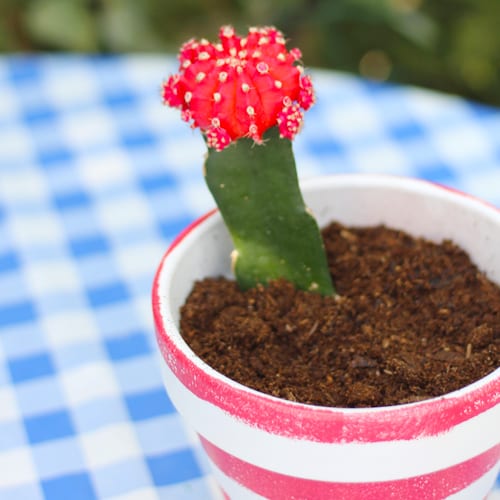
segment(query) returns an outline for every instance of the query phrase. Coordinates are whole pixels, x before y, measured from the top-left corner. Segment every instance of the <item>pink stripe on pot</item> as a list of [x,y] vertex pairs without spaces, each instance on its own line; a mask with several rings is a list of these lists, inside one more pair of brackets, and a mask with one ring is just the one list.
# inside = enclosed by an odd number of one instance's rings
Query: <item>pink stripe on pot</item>
[[[310,406],[278,399],[238,385],[221,375],[214,377],[211,369],[203,368],[182,353],[161,328],[157,332],[159,346],[165,359],[178,379],[196,396],[217,406],[239,419],[270,433],[321,442],[339,443],[354,442],[369,442],[399,440],[407,440],[438,435],[447,431],[455,426],[496,406],[500,401],[500,381],[497,377],[466,395],[459,398],[451,394],[444,397],[402,406],[352,411],[335,408],[316,408],[313,415]],[[253,413],[252,409],[257,407],[258,411]]]
[[253,492],[270,500],[301,498],[330,498],[338,500],[384,500],[388,499],[427,500],[442,498],[461,491],[486,474],[497,464],[500,453],[500,444],[473,458],[440,471],[401,480],[363,483],[348,483],[321,481],[292,477],[267,470],[243,461],[225,452],[200,436],[203,447],[214,464],[226,475]]

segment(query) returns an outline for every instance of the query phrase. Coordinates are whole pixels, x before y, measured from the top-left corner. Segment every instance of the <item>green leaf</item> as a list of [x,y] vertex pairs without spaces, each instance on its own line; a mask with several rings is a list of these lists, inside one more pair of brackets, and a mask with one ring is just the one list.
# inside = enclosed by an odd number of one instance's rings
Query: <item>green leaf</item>
[[147,51],[165,49],[162,38],[163,33],[156,33],[147,15],[147,11],[144,7],[144,3],[133,0],[108,0],[103,6],[102,13],[99,20],[99,24],[103,46],[110,51]]
[[37,0],[28,4],[25,14],[25,23],[32,36],[45,46],[58,49],[82,51],[94,51],[98,49],[98,40],[94,18],[84,2],[76,0]]

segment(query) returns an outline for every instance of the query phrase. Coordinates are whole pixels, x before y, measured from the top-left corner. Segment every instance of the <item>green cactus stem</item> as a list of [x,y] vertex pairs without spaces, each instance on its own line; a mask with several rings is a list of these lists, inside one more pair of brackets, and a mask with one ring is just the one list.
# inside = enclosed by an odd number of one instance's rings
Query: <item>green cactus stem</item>
[[300,289],[317,292],[324,295],[331,295],[335,293],[331,279],[321,236],[317,223],[306,207],[299,188],[291,141],[280,137],[276,126],[264,133],[264,145],[257,145],[251,138],[243,138],[221,151],[209,150],[205,166],[205,176],[207,184],[216,201],[234,243],[233,268],[239,287],[246,289],[279,278],[284,278]]

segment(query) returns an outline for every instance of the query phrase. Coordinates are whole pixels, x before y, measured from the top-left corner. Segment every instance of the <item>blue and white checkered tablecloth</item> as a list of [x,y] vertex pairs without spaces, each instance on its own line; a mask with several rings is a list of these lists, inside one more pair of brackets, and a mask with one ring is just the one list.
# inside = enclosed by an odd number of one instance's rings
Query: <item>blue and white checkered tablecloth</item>
[[[150,308],[150,289],[155,269],[169,242],[186,224],[214,205],[203,183],[201,168],[204,146],[200,135],[181,122],[178,113],[160,105],[160,83],[176,66],[173,58],[150,56],[117,57],[41,56],[0,58],[0,499],[88,500],[93,498],[194,500],[210,498],[214,487],[196,440],[185,427],[164,392],[159,372]],[[431,179],[468,192],[500,206],[500,111],[420,89],[369,83],[341,73],[314,71],[318,104],[307,113],[304,130],[294,143],[300,177],[333,172],[382,172]],[[500,499],[500,481],[491,498]]]

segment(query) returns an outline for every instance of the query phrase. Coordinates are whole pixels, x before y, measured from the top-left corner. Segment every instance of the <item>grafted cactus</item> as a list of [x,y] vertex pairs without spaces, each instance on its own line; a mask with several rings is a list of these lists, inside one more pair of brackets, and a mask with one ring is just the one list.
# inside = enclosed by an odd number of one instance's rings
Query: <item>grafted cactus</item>
[[233,263],[236,277],[240,286],[246,288],[278,278],[285,278],[299,288],[326,294],[334,293],[318,226],[304,204],[299,188],[291,142],[302,126],[303,114],[314,102],[313,84],[298,63],[301,55],[298,49],[287,51],[283,34],[274,28],[251,28],[245,38],[237,36],[231,26],[220,29],[219,43],[191,40],[181,47],[179,72],[169,77],[163,87],[163,99],[166,104],[181,109],[182,118],[203,132],[208,148],[205,177],[234,242]]

